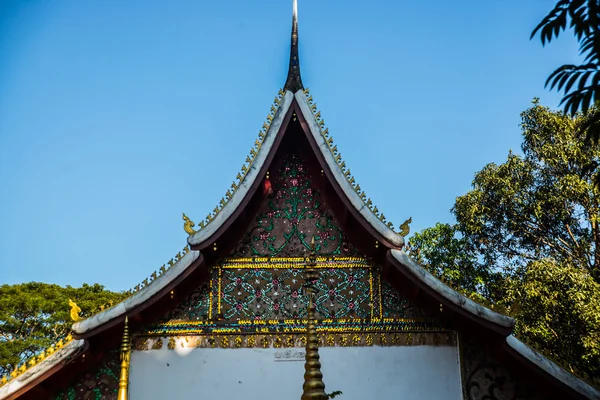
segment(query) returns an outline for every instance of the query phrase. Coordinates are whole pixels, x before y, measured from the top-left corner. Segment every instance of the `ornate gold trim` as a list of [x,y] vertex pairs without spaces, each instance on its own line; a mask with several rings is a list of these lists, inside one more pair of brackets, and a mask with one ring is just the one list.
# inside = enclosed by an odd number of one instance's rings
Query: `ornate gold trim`
[[[162,349],[165,341],[171,344],[166,347],[170,350],[181,348],[305,348],[307,341],[305,333],[290,333],[248,334],[244,335],[236,334],[216,334],[162,337],[156,337],[138,336],[134,338],[133,347],[135,351],[149,351]],[[434,332],[322,332],[317,334],[318,347],[362,347],[379,346],[390,347],[427,345],[428,346],[455,346],[457,342],[455,331],[440,331]]]
[[41,352],[27,360],[22,364],[13,369],[8,375],[5,375],[0,378],[0,386],[2,386],[21,375],[25,372],[30,368],[41,362],[52,354],[65,346],[74,339],[70,333],[65,338],[60,340],[54,344],[43,350]]

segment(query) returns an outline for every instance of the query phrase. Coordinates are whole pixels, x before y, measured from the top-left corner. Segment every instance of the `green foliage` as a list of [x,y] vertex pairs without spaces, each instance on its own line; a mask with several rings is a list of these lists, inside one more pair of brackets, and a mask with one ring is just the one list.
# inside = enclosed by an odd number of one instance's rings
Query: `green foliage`
[[[563,65],[552,73],[548,78],[546,84],[558,90],[564,89],[565,94],[562,100],[565,106],[565,111],[574,114],[579,110],[586,113],[592,104],[598,105],[600,101],[600,37],[599,33],[600,21],[600,3],[596,0],[559,0],[554,7],[532,32],[531,39],[539,33],[543,46],[556,38],[569,27],[573,32],[580,46],[580,54],[584,56],[584,65]],[[596,120],[600,119],[596,115]]]
[[528,263],[523,279],[512,286],[508,300],[512,305],[514,314],[517,318],[516,335],[554,359],[559,360],[572,371],[576,370],[585,377],[591,380],[600,377],[600,297],[600,285],[586,271],[567,262],[559,263],[549,258]]
[[409,242],[410,255],[448,284],[486,305],[494,305],[517,319],[516,335],[582,376],[600,377],[600,267],[599,192],[593,181],[599,166],[600,151],[585,145],[581,126],[587,123],[588,115],[577,114],[573,117],[541,106],[534,99],[534,106],[522,113],[523,156],[510,152],[505,163],[487,165],[475,175],[472,190],[456,199],[453,212],[457,220],[456,226],[439,224],[415,235]]
[[84,284],[81,288],[63,287],[58,285],[33,282],[28,283],[0,286],[0,377],[13,369],[19,364],[68,334],[72,323],[68,301],[70,299],[76,302],[85,315],[95,311],[100,307],[118,302],[126,296],[122,293],[116,293],[105,290],[103,286],[98,284],[90,285]]
[[460,236],[457,225],[453,225],[437,223],[435,226],[414,234],[408,245],[408,251],[411,257],[430,272],[451,286],[458,289],[469,297],[474,297],[480,300],[491,297],[487,296],[488,284],[492,278],[492,274],[486,266],[478,262],[476,253],[470,247],[466,238]]

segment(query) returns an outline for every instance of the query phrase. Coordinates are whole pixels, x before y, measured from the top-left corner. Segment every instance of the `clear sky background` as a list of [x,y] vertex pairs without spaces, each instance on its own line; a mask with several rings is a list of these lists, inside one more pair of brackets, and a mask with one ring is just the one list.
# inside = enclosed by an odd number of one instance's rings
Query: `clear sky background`
[[[186,246],[187,235],[182,228],[181,211],[198,221],[214,208],[238,172],[288,71],[292,0],[230,1],[4,0],[0,4],[0,284],[37,281],[74,285],[99,282],[114,290],[125,290],[137,284]],[[543,104],[557,109],[560,96],[543,88],[546,77],[560,64],[578,61],[576,41],[569,35],[544,48],[537,38],[529,41],[530,32],[555,4],[556,0],[367,1],[299,0],[300,59],[302,75],[354,176],[374,202],[396,226],[412,215],[414,232],[453,219],[450,210],[456,197],[468,191],[475,173],[487,163],[504,161],[509,150],[519,151],[521,142],[520,115],[537,95]]]

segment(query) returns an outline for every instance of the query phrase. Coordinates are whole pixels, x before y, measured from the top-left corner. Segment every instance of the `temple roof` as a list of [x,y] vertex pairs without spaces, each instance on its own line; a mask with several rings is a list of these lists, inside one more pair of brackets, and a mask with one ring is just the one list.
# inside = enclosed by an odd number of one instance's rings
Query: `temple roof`
[[491,333],[498,335],[515,357],[550,376],[584,398],[600,400],[600,392],[525,345],[513,336],[514,319],[485,308],[450,288],[412,260],[403,250],[404,238],[402,234],[395,232],[392,225],[365,194],[342,159],[308,90],[304,89],[300,75],[298,51],[298,36],[297,3],[293,1],[292,34],[289,71],[284,87],[275,99],[267,118],[239,174],[217,207],[200,224],[199,230],[192,229],[195,225],[184,216],[186,229],[190,235],[188,240],[191,250],[185,250],[172,261],[169,268],[156,275],[131,296],[115,306],[74,324],[72,329],[76,337],[81,339],[70,342],[58,351],[30,368],[0,388],[0,399],[18,396],[25,386],[34,385],[62,367],[66,360],[79,356],[89,339],[111,328],[121,326],[126,316],[133,317],[168,295],[200,266],[206,267],[204,255],[228,228],[229,224],[239,216],[248,200],[257,191],[264,179],[292,116],[297,118],[308,141],[325,175],[346,207],[372,237],[384,247],[387,262],[394,270],[428,296],[461,317],[469,320]]

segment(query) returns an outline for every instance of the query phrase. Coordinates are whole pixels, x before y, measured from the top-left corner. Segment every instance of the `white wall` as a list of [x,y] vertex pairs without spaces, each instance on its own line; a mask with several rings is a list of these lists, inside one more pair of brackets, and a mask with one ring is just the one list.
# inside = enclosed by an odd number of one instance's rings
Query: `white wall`
[[[235,349],[203,348],[168,350],[165,345],[162,350],[132,351],[130,378],[130,400],[208,400],[241,399],[279,400],[300,399],[302,392],[304,361],[276,361],[275,353],[288,349]],[[418,346],[384,347],[326,347],[319,349],[327,393],[339,390],[343,392],[339,400],[389,399],[416,400],[462,399],[459,361],[457,348],[449,346]],[[304,349],[289,349],[297,352]]]

